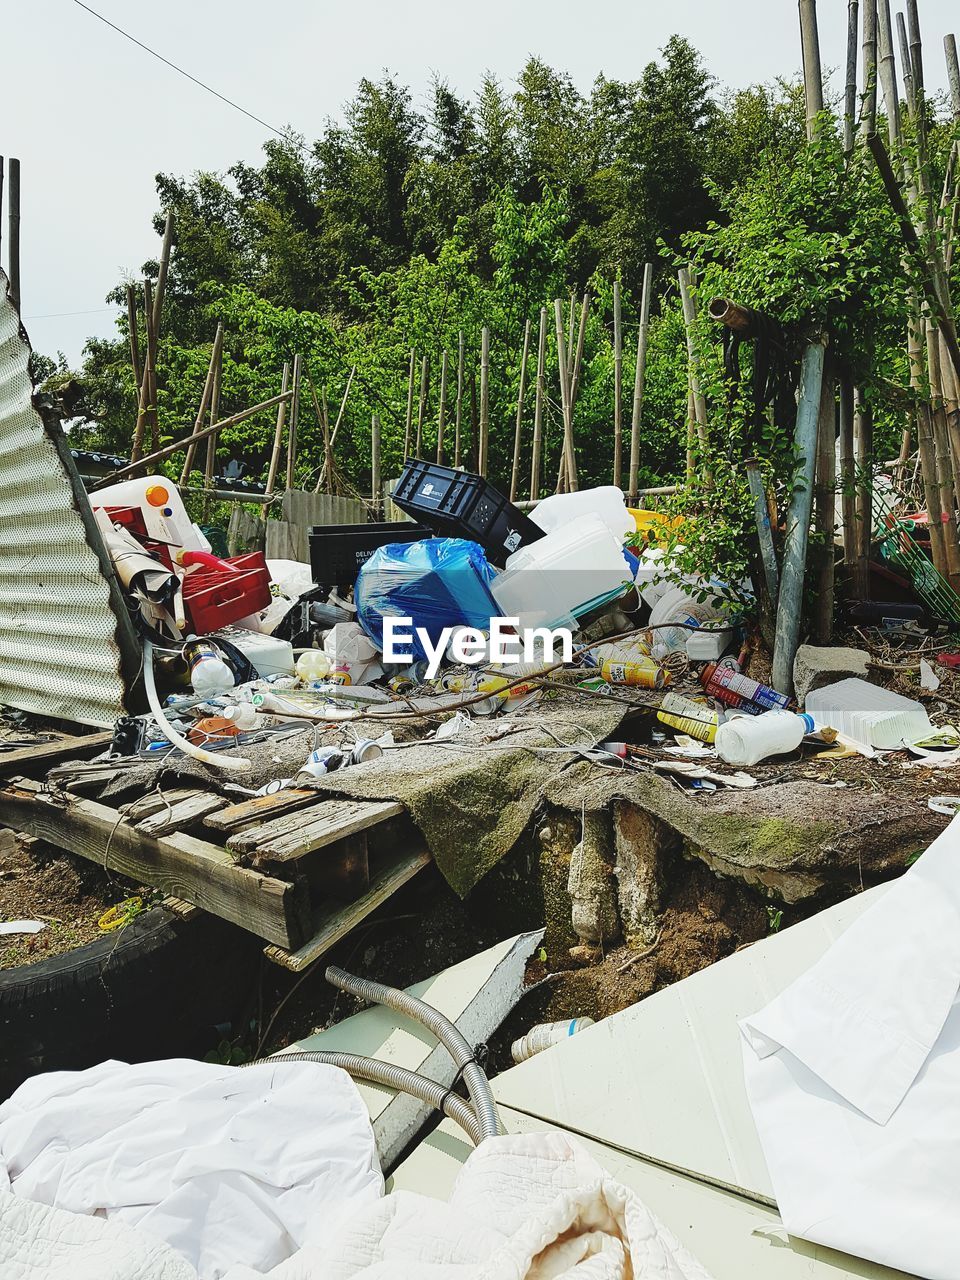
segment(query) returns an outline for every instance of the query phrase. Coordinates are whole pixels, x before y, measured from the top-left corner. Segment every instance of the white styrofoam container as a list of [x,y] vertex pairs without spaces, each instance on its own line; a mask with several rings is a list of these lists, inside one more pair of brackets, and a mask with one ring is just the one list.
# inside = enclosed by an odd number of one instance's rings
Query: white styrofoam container
[[894,749],[931,734],[932,728],[927,712],[921,703],[855,677],[840,681],[809,693],[805,700],[805,710],[813,719],[818,728],[830,727],[854,744],[870,749]]

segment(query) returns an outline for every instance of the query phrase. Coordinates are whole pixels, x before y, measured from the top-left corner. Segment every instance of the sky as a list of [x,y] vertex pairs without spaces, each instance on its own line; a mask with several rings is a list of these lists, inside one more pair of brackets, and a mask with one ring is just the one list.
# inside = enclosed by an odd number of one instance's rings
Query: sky
[[[437,0],[272,0],[162,0],[89,0],[93,9],[276,128],[292,126],[312,141],[353,95],[358,80],[391,71],[425,106],[433,76],[440,75],[464,96],[473,93],[488,70],[509,89],[529,54],[567,72],[584,91],[600,73],[615,79],[634,80],[674,32],[691,40],[720,84],[733,88],[796,74],[801,64],[796,0],[511,0],[490,0],[468,8]],[[0,153],[21,158],[21,311],[34,348],[78,363],[86,336],[114,334],[117,311],[103,301],[113,285],[159,251],[150,219],[157,207],[154,174],[224,170],[238,160],[257,163],[267,131],[128,42],[71,0],[23,0],[7,12],[1,85],[5,101]],[[928,89],[946,89],[942,37],[960,26],[956,0],[919,0]],[[825,67],[840,67],[845,57],[846,0],[819,0],[821,55]]]

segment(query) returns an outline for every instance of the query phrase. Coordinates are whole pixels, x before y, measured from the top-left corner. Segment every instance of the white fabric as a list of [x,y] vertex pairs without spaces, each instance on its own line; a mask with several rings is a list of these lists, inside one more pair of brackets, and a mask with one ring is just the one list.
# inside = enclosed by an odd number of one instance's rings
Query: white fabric
[[856,920],[818,963],[760,1012],[741,1022],[747,1091],[784,1223],[793,1234],[935,1280],[955,1280],[960,1271],[960,1219],[956,1200],[960,1175],[960,821],[956,819],[904,876],[869,910]]
[[[580,1145],[557,1133],[541,1133],[489,1139],[468,1158],[447,1203],[404,1191],[387,1196],[377,1204],[360,1210],[324,1250],[305,1249],[270,1274],[269,1280],[710,1280],[706,1271],[648,1211],[635,1194],[612,1179]],[[242,1266],[229,1273],[228,1280],[259,1280],[251,1270]]]
[[[86,1071],[51,1073],[28,1080],[0,1108],[0,1189],[7,1183],[16,1196],[82,1214],[98,1214],[140,1227],[190,1260],[203,1280],[215,1280],[237,1261],[268,1270],[304,1244],[320,1243],[348,1210],[379,1200],[383,1187],[368,1113],[351,1079],[338,1069],[311,1062],[265,1063],[243,1069],[183,1059],[131,1066],[111,1061]],[[0,1276],[7,1276],[0,1256]]]
[[196,1280],[196,1272],[191,1265],[165,1245],[122,1223],[84,1216],[53,1208],[0,1191],[0,1274],[4,1280]]

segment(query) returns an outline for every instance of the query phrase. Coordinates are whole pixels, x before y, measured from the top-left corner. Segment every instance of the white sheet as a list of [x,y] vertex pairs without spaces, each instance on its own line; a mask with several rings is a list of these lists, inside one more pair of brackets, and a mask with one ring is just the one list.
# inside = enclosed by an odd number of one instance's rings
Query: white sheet
[[[490,1138],[467,1159],[448,1203],[401,1191],[357,1212],[323,1250],[307,1248],[270,1273],[269,1280],[710,1280],[706,1271],[649,1212],[633,1192],[614,1181],[579,1144],[556,1132]],[[226,1280],[262,1280],[251,1269],[238,1266]]]
[[911,869],[829,949],[822,959],[762,1011],[742,1021],[744,1079],[785,1227],[793,1234],[935,1280],[955,1280],[960,1273],[960,1219],[956,1200],[960,1169],[960,819],[956,819]]
[[136,1227],[165,1242],[196,1267],[202,1280],[215,1280],[239,1260],[261,1270],[271,1268],[305,1244],[320,1243],[348,1211],[381,1198],[382,1184],[369,1117],[352,1080],[338,1069],[314,1063],[266,1063],[243,1069],[184,1060],[131,1065],[111,1061],[86,1071],[51,1073],[28,1080],[0,1108],[0,1190],[7,1184],[16,1196],[83,1214],[100,1214]]

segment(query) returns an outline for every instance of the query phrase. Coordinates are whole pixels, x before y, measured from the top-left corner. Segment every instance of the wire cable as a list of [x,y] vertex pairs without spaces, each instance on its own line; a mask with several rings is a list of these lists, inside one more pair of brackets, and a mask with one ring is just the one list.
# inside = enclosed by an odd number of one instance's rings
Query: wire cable
[[306,153],[307,149],[304,145],[290,138],[289,134],[277,128],[199,79],[132,35],[80,0],[74,0],[74,3],[113,30],[168,67],[225,103],[286,141],[294,141],[299,148]]

